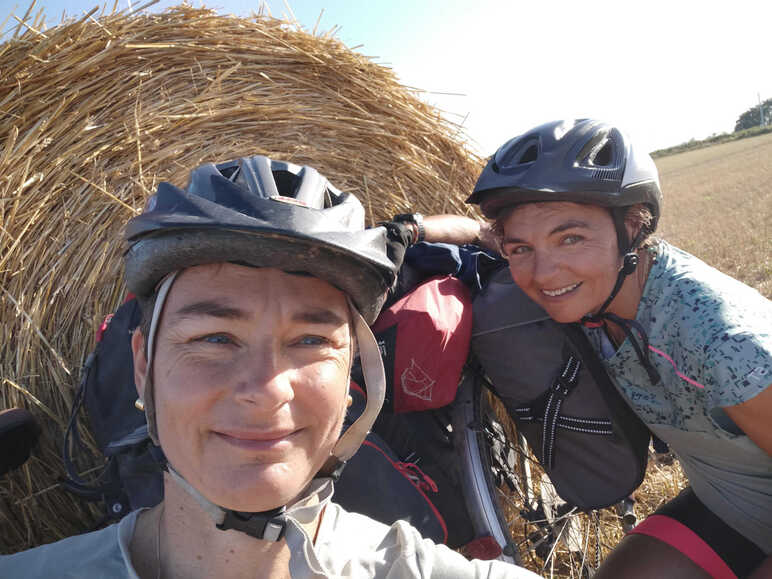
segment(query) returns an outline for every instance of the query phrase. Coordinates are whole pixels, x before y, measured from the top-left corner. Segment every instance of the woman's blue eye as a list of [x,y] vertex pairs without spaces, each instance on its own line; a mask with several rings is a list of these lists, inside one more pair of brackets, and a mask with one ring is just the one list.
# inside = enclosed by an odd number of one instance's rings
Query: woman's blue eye
[[508,252],[508,255],[520,255],[524,254],[529,251],[529,250],[528,246],[526,246],[520,245],[522,246],[517,246],[512,249]]
[[564,237],[562,241],[564,245],[571,245],[581,241],[582,237],[578,235],[569,235],[565,237]]
[[328,341],[327,339],[319,336],[304,336],[298,340],[298,344],[302,345],[313,346],[325,345]]
[[228,344],[232,342],[230,338],[224,335],[220,334],[216,334],[212,335],[207,335],[200,339],[203,341],[212,344]]

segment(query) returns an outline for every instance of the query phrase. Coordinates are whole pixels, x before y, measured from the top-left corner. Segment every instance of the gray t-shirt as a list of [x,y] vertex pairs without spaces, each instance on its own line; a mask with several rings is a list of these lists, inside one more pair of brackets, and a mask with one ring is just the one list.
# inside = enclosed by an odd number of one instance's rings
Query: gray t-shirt
[[772,383],[772,303],[754,290],[667,243],[660,242],[635,318],[645,330],[650,343],[649,356],[662,378],[656,386],[651,383],[629,340],[625,341],[616,352],[608,352],[600,330],[586,330],[597,350],[606,354],[605,364],[612,379],[650,429],[670,446],[677,455],[693,489],[702,502],[728,524],[769,554],[772,550],[772,458],[739,430],[721,408],[749,401]]
[[[530,579],[538,576],[522,568],[497,561],[470,561],[443,545],[437,545],[419,535],[418,531],[402,520],[389,527],[362,515],[350,513],[331,501],[332,483],[327,479],[316,480],[302,502],[288,510],[290,526],[286,534],[291,549],[290,572],[292,577],[298,579],[323,577],[395,579],[422,578],[449,579],[453,578],[486,579]],[[139,511],[134,511],[116,524],[95,532],[76,536],[13,555],[0,557],[0,577],[7,579],[87,578],[92,579],[139,579],[130,560],[129,548]],[[315,545],[299,524],[309,520],[326,505]],[[306,499],[315,494],[319,496],[319,502],[305,507]]]

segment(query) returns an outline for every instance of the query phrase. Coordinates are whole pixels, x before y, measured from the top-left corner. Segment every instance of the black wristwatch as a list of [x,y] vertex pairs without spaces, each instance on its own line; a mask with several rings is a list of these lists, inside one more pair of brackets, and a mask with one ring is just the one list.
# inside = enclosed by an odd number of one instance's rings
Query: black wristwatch
[[412,224],[415,228],[416,232],[416,236],[413,242],[414,244],[423,241],[425,238],[425,230],[423,222],[423,215],[419,213],[409,213],[405,214],[398,214],[393,217],[393,221],[399,223],[405,223]]

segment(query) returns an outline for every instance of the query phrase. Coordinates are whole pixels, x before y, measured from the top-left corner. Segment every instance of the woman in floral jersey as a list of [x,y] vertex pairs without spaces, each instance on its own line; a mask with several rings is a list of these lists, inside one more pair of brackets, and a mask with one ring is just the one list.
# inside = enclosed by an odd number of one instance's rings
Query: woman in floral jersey
[[468,201],[479,205],[492,224],[515,283],[558,323],[582,323],[615,384],[649,428],[677,454],[690,483],[688,488],[637,527],[608,558],[595,577],[772,577],[772,427],[772,304],[759,293],[663,241],[652,238],[660,213],[661,195],[656,168],[649,155],[640,151],[616,128],[600,121],[586,120],[549,122],[507,142],[491,157]]

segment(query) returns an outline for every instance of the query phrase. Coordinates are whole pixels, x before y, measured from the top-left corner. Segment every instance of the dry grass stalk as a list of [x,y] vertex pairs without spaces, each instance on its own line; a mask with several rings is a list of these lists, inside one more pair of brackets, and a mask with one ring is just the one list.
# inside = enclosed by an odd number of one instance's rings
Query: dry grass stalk
[[[57,487],[62,471],[59,453],[64,428],[84,357],[92,348],[95,327],[122,299],[120,232],[125,221],[137,212],[161,179],[184,186],[187,171],[203,162],[228,160],[243,155],[261,154],[315,166],[337,186],[361,196],[371,222],[408,210],[466,212],[463,200],[480,169],[480,162],[459,142],[458,128],[441,119],[439,113],[396,82],[393,72],[346,48],[329,34],[314,36],[284,22],[260,15],[250,18],[225,17],[205,9],[180,6],[161,14],[91,14],[43,31],[40,16],[22,18],[16,36],[0,45],[0,379],[0,407],[29,406],[44,426],[40,447],[24,468],[0,482],[0,552],[19,550],[86,530],[95,521],[95,512]],[[79,466],[86,471],[99,462],[95,456]]]

